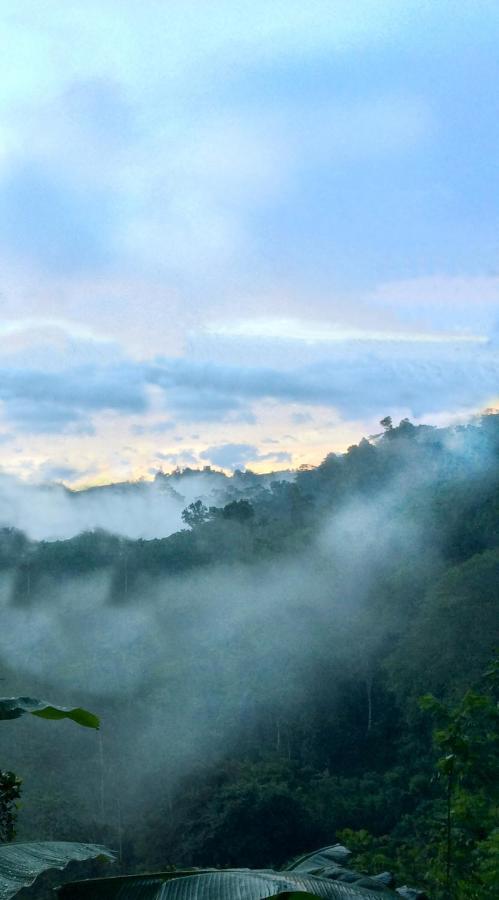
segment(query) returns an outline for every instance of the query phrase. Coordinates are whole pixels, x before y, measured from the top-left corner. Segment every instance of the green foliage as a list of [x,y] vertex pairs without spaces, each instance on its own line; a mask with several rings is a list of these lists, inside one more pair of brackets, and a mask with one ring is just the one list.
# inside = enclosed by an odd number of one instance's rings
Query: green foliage
[[201,500],[193,501],[187,508],[185,508],[182,513],[182,519],[186,525],[192,528],[198,527],[206,522],[210,519],[210,512],[208,508]]
[[21,780],[12,772],[0,770],[0,843],[11,841],[15,836],[15,825],[17,806],[21,792]]
[[[114,859],[114,854],[106,848],[92,844],[57,842],[11,843],[15,835],[15,807],[20,795],[21,780],[13,773],[0,771],[0,841],[5,843],[0,848],[0,900],[9,900],[25,887],[31,885],[41,873],[51,869],[62,869],[71,861],[101,858]],[[98,729],[100,720],[93,714],[82,708],[68,708],[56,706],[30,697],[0,698],[0,720],[10,720],[18,718],[27,713],[46,719],[57,720],[68,718],[83,726]]]
[[233,501],[223,507],[222,514],[223,519],[243,523],[250,521],[254,516],[254,509],[250,502],[246,500],[239,500],[237,501]]
[[[393,869],[398,881],[426,886],[435,900],[449,892],[447,869],[450,847],[452,900],[489,898],[496,895],[498,841],[493,759],[496,754],[493,675],[476,685],[497,640],[497,587],[499,579],[499,415],[489,415],[460,428],[440,429],[383,419],[383,433],[295,473],[294,480],[239,472],[231,480],[216,472],[216,508],[197,500],[183,512],[184,530],[161,539],[130,541],[95,531],[64,541],[34,542],[12,529],[0,530],[0,567],[9,572],[3,584],[9,603],[41,609],[51,585],[71,598],[64,609],[69,621],[86,573],[103,588],[103,604],[119,603],[145,616],[150,595],[158,630],[144,639],[132,633],[119,662],[111,652],[112,668],[121,664],[124,677],[99,695],[108,727],[102,758],[93,746],[81,765],[81,778],[73,778],[78,751],[70,728],[64,746],[43,733],[35,753],[26,748],[22,769],[28,795],[18,827],[22,836],[85,837],[120,843],[123,865],[132,871],[168,864],[281,866],[294,855],[341,838],[355,853],[355,867],[366,873]],[[80,680],[115,645],[107,635],[85,645],[85,664],[75,658],[66,676]],[[161,476],[161,489],[182,492],[182,473]],[[17,769],[15,738],[7,733],[3,753]],[[201,497],[203,473],[190,470],[184,476],[199,480]],[[420,695],[439,697],[420,709]]]
[[405,632],[392,658],[394,676],[404,692],[408,691],[415,697],[430,686],[434,693],[443,694],[450,690],[455,695],[465,690],[467,685],[479,678],[494,649],[494,644],[497,639],[497,586],[499,582],[499,549],[493,549],[473,556],[459,565],[450,567],[430,586],[418,609],[412,628]]
[[322,898],[329,900],[377,900],[381,895],[387,898],[398,896],[378,882],[360,877],[351,879],[347,877],[348,884],[342,883],[341,878],[350,875],[343,869],[341,874],[335,872],[325,876],[310,872],[305,865],[302,870],[289,869],[282,871],[238,869],[214,870],[173,870],[145,875],[92,880],[67,884],[59,890],[59,896],[64,900],[107,900],[123,898],[130,900],[139,900],[146,897],[150,900],[218,900],[222,897],[240,897],[246,900],[265,900],[270,897],[307,900]]
[[40,700],[27,697],[18,697],[16,698],[0,698],[0,720],[12,720],[28,713],[41,718],[53,720],[69,719],[82,726],[99,729],[99,718],[91,712],[81,708],[68,708],[54,705]]
[[[431,696],[424,697],[421,702],[423,708],[432,714],[438,725],[434,733],[434,743],[440,755],[437,760],[437,770],[444,785],[446,810],[440,857],[433,873],[437,888],[441,889],[444,897],[467,898],[492,898],[499,885],[499,870],[496,838],[499,825],[499,750],[498,661],[496,659],[486,674],[481,692],[469,690],[457,705],[442,704]],[[489,880],[495,864],[495,887]]]
[[402,817],[389,835],[376,836],[364,829],[339,831],[338,836],[355,854],[356,864],[365,872],[389,867],[398,878],[407,878],[425,886],[433,900],[492,900],[497,897],[499,881],[499,711],[497,703],[498,663],[494,660],[477,690],[468,690],[458,703],[443,703],[430,694],[421,699],[421,707],[438,724],[432,736],[436,753],[433,792],[408,816]]
[[[82,726],[98,729],[100,724],[97,716],[82,708],[67,708],[53,705],[40,700],[26,697],[0,698],[0,720],[11,720],[16,719],[26,714],[31,714],[38,717],[51,720],[70,719]],[[15,836],[15,826],[17,810],[17,803],[20,797],[21,787],[21,780],[12,772],[4,772],[0,771],[0,842],[12,841]]]

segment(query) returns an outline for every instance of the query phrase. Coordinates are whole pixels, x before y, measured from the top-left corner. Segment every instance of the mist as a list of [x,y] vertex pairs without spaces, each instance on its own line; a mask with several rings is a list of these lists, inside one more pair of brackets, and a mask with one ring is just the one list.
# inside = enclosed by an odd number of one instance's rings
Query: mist
[[[298,722],[310,715],[311,696],[334,722],[347,685],[355,685],[359,733],[366,734],[377,717],[378,687],[384,680],[383,662],[404,638],[420,599],[444,568],[444,542],[426,505],[419,500],[437,490],[444,470],[470,488],[491,471],[493,455],[485,431],[465,445],[458,433],[441,433],[434,466],[421,465],[418,447],[408,442],[358,445],[342,457],[328,457],[321,470],[302,473],[299,481],[253,483],[245,490],[261,517],[254,525],[218,518],[184,534],[186,541],[211,542],[206,562],[168,573],[133,556],[134,541],[126,543],[127,579],[123,580],[125,560],[121,548],[114,561],[77,574],[53,562],[19,592],[19,570],[5,566],[0,578],[1,621],[0,653],[3,694],[39,695],[55,702],[88,707],[102,717],[101,735],[83,734],[70,723],[13,722],[3,740],[3,764],[27,776],[19,824],[21,836],[32,837],[41,827],[57,838],[71,834],[93,840],[104,837],[114,845],[133,830],[136,816],[153,821],[159,807],[175,810],[191,780],[206,776],[232,753],[249,758],[264,751],[299,759],[305,734]],[[31,534],[66,508],[68,528],[76,528],[77,516],[94,516],[93,521],[116,523],[119,514],[148,517],[147,502],[156,503],[148,527],[153,532],[161,509],[179,508],[200,495],[199,482],[205,489],[204,497],[228,498],[225,476],[219,493],[200,474],[187,478],[182,501],[162,490],[163,483],[89,492],[78,512],[79,498],[39,489]],[[323,508],[311,527],[298,518],[291,533],[293,545],[255,553],[256,542],[279,532],[268,511],[283,496],[291,499],[291,516],[296,486],[307,496],[307,479],[319,476],[335,486],[348,465],[358,482]],[[120,527],[121,534],[144,533],[145,525],[132,519]],[[421,431],[421,452],[433,454],[434,435]],[[56,810],[63,795],[72,809],[69,823]],[[224,562],[224,543],[236,550]],[[166,546],[179,535],[149,545]],[[386,467],[383,476],[374,474],[380,462]],[[248,541],[254,549],[246,561]],[[329,767],[327,758],[316,764]],[[33,763],[40,756],[42,769]]]
[[[172,790],[177,778],[204,759],[216,759],[234,745],[255,721],[286,717],[287,706],[304,703],[317,671],[326,666],[339,677],[359,665],[359,646],[369,665],[367,650],[382,642],[386,626],[375,621],[367,603],[374,578],[392,566],[395,555],[419,552],[419,523],[407,520],[401,510],[403,485],[397,479],[367,502],[352,501],[328,518],[306,551],[251,565],[215,565],[196,573],[170,577],[142,577],[118,603],[110,601],[113,572],[105,570],[83,577],[45,577],[23,605],[11,603],[12,575],[4,574],[1,585],[3,601],[0,651],[11,690],[37,695],[42,691],[61,702],[83,702],[103,716],[102,740],[113,760],[113,778],[124,763],[128,787],[136,805],[147,777],[167,766]],[[122,509],[146,509],[120,497],[115,500],[96,490],[90,500],[101,524]],[[13,767],[23,771],[23,743],[9,734]],[[88,740],[63,727],[71,744],[88,752]],[[70,783],[77,766],[74,757],[62,775]],[[225,695],[235,687],[239,717],[234,719],[234,702]],[[36,723],[28,729],[34,746],[40,741]],[[332,704],[339,685],[332,679],[328,687]],[[285,678],[287,698],[283,705],[281,685]],[[38,493],[41,520],[43,516],[43,493]],[[17,730],[28,730],[26,723],[16,723]]]
[[[4,473],[0,475],[0,526],[19,529],[32,540],[65,540],[83,532],[99,529],[132,539],[148,539],[165,537],[184,527],[181,516],[182,510],[193,501],[201,500],[208,505],[222,505],[234,490],[241,496],[245,496],[244,477],[236,474],[231,477],[208,467],[204,470],[185,470],[166,475],[160,472],[152,481],[127,482],[77,491],[72,490],[59,483],[31,484]],[[273,478],[292,478],[292,472],[260,477],[261,484],[269,483]]]

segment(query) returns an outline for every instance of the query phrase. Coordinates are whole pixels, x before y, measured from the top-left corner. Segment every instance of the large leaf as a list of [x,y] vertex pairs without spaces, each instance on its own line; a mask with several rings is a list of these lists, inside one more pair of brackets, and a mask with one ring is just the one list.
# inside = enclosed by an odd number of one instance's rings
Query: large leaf
[[16,843],[0,844],[0,900],[9,900],[25,887],[31,885],[40,874],[49,869],[62,869],[72,861],[80,861],[102,857],[113,860],[115,856],[104,847],[98,845],[68,842],[35,842],[31,843]]
[[379,900],[381,894],[388,898],[397,896],[381,886],[372,890],[356,885],[344,884],[316,876],[298,873],[251,870],[206,870],[195,872],[191,870],[184,872],[170,872],[83,881],[64,885],[59,891],[60,900],[134,900],[261,900],[272,897],[289,899],[294,897],[323,898],[330,900]]
[[56,720],[67,718],[83,726],[98,729],[100,724],[99,718],[91,712],[81,708],[68,708],[54,705],[42,700],[26,697],[0,698],[0,720],[14,719],[28,713],[42,718]]
[[300,892],[317,897],[335,900],[379,900],[379,895],[356,887],[335,883],[321,877],[283,872],[215,872],[191,876],[186,879],[174,879],[164,884],[162,891],[157,900],[217,900],[239,898],[246,900],[260,900],[286,893]]
[[333,865],[331,864],[343,865],[347,859],[351,856],[351,851],[339,843],[331,846],[325,847],[301,857],[286,867],[286,871],[297,871],[310,873],[314,873],[318,870]]
[[340,844],[335,844],[310,853],[300,858],[287,867],[285,871],[319,876],[329,879],[369,889],[372,891],[381,892],[393,881],[391,874],[386,872],[373,877],[366,876],[354,870],[346,868],[344,864],[352,854],[347,848]]

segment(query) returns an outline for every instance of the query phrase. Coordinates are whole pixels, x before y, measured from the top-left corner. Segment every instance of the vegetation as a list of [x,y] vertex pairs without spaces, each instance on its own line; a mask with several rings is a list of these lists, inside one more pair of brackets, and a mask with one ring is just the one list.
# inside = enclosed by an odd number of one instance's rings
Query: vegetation
[[98,859],[108,861],[113,859],[113,854],[106,848],[90,844],[63,842],[48,842],[41,841],[34,843],[9,843],[0,845],[0,900],[9,900],[34,883],[40,875],[52,869],[62,870],[71,863]]
[[[105,848],[89,844],[39,841],[35,843],[10,843],[15,836],[15,822],[17,807],[21,792],[21,780],[12,772],[4,772],[0,770],[0,842],[5,845],[0,847],[0,900],[8,900],[33,883],[39,874],[53,868],[61,869],[73,861],[100,858],[112,859],[113,855]],[[32,698],[0,698],[0,720],[11,720],[27,714],[50,720],[70,719],[83,726],[96,729],[100,726],[98,717],[84,709],[78,708],[65,708]]]
[[11,841],[15,838],[15,823],[18,804],[21,794],[21,790],[22,780],[13,772],[0,770],[0,843]]
[[273,897],[290,900],[376,900],[382,895],[386,899],[399,897],[384,882],[383,876],[373,879],[365,877],[338,864],[338,857],[344,862],[345,848],[338,845],[312,853],[280,871],[238,869],[172,870],[148,875],[117,877],[66,884],[58,894],[65,900],[109,900],[126,896],[127,900],[139,900],[145,895],[153,900],[174,900],[187,897],[191,900],[217,900],[221,897],[237,896],[251,900],[263,900]]
[[[70,738],[60,747],[44,731],[37,759],[11,732],[2,750],[31,786],[18,824],[21,838],[90,839],[116,847],[123,872],[163,870],[170,865],[280,867],[307,850],[341,839],[354,853],[355,868],[367,874],[392,870],[398,882],[420,885],[433,900],[487,900],[498,894],[499,846],[497,745],[497,668],[499,569],[499,416],[491,414],[462,427],[440,429],[382,420],[383,433],[290,478],[270,480],[250,472],[220,481],[220,504],[204,493],[185,505],[184,529],[164,539],[133,541],[96,531],[66,541],[34,542],[9,528],[0,534],[0,560],[10,608],[22,618],[41,609],[64,626],[70,650],[41,642],[36,659],[44,692],[57,685],[80,686],[82,703],[97,704],[107,726],[99,749]],[[26,670],[5,652],[0,673],[15,690]],[[175,474],[175,491],[182,492],[182,476]]]

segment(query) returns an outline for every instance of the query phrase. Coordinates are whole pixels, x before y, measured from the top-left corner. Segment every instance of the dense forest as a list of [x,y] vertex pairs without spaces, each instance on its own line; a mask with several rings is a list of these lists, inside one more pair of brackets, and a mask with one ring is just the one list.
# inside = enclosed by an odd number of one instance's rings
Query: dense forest
[[[97,711],[103,723],[99,734],[22,719],[2,730],[1,768],[22,777],[22,804],[16,822],[18,838],[99,841],[117,849],[123,872],[149,870],[167,865],[280,866],[297,855],[338,840],[354,851],[355,867],[364,872],[392,870],[400,880],[424,887],[432,898],[490,898],[497,896],[499,863],[497,691],[499,568],[499,415],[490,413],[464,425],[440,428],[382,419],[382,433],[283,478],[239,471],[232,479],[210,471],[157,475],[154,489],[184,505],[182,528],[166,537],[133,540],[104,530],[90,530],[66,540],[35,540],[6,523],[0,534],[0,673],[3,695],[50,696]],[[113,489],[133,494],[152,490],[138,483]],[[189,482],[188,496],[182,495],[182,476]],[[96,500],[109,489],[95,489]]]

